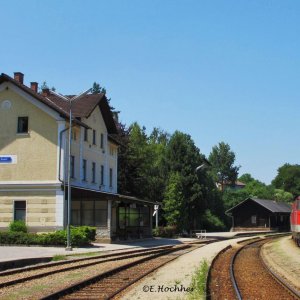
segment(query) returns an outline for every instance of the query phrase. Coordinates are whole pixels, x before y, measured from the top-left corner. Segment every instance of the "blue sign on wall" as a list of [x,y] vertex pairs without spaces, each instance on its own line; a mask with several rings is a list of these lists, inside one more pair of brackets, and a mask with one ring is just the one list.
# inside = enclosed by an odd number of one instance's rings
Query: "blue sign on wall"
[[0,157],[0,163],[11,163],[12,162],[12,158],[10,157]]
[[17,163],[17,156],[15,155],[3,155],[1,156],[0,154],[0,164],[13,164]]

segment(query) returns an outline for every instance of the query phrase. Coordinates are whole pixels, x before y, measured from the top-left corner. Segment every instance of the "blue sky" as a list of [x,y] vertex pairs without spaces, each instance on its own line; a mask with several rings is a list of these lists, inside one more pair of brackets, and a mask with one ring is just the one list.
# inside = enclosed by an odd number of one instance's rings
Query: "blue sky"
[[300,1],[230,1],[173,0],[65,1],[1,1],[1,26],[0,71],[11,76],[15,70],[25,73],[25,84],[31,81],[46,82],[51,86],[55,86],[58,92],[67,94],[80,92],[90,87],[94,81],[100,82],[107,90],[113,106],[121,112],[120,118],[126,125],[136,121],[150,130],[154,127],[159,127],[171,133],[177,130],[190,134],[203,154],[208,155],[212,147],[222,141],[228,143],[236,154],[236,163],[242,166],[239,174],[248,173],[267,184],[276,176],[277,168],[286,162],[299,164],[300,148],[298,122],[300,92],[299,87],[300,53]]

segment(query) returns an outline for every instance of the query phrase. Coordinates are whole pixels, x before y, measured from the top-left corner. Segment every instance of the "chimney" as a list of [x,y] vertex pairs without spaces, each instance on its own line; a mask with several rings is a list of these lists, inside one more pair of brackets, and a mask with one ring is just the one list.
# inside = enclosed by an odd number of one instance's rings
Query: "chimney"
[[38,91],[38,83],[36,82],[32,82],[29,84],[31,84],[30,88],[35,92],[37,93]]
[[20,72],[14,72],[14,79],[20,83],[23,84],[24,78],[24,74]]
[[46,96],[50,95],[50,91],[49,88],[46,88],[42,89],[42,95],[46,97]]

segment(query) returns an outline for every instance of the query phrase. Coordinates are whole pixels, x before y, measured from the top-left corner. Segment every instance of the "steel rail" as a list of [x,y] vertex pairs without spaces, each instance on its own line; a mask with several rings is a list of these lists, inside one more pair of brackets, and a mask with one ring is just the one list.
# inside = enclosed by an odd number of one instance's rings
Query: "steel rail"
[[211,280],[211,273],[213,268],[216,261],[222,254],[228,250],[232,249],[232,245],[229,245],[223,249],[217,253],[217,254],[213,259],[209,268],[206,280],[206,299],[209,300],[211,299],[211,296],[209,284]]
[[[145,251],[142,250],[136,251],[133,253],[128,254],[124,255],[125,254],[120,254],[117,256],[116,254],[112,257],[103,260],[102,261],[103,257],[95,258],[93,259],[99,259],[99,261],[94,262],[96,261],[86,263],[81,265],[76,265],[60,269],[48,271],[42,273],[30,275],[29,276],[11,280],[12,281],[8,281],[0,283],[0,288],[6,287],[32,280],[37,279],[58,273],[75,270],[79,268],[87,267],[112,261],[122,260],[136,257],[159,253],[160,251],[165,250],[165,248],[163,249],[145,249]],[[169,248],[170,247],[166,248],[168,250]]]
[[[232,257],[230,267],[230,273],[231,281],[235,291],[238,300],[242,300],[243,299],[239,288],[237,282],[234,272],[234,264],[237,257],[240,252],[244,250],[247,246],[264,241],[265,243],[263,244],[267,243],[276,238],[283,237],[281,236],[269,236],[260,240],[256,240],[244,245],[236,251]],[[266,264],[263,260],[261,256],[261,249],[262,245],[259,245],[259,258],[266,270],[272,277],[275,281],[285,288],[293,297],[296,297],[296,299],[300,299],[300,293],[297,291],[292,287],[282,278],[277,274],[274,273]]]
[[[137,261],[126,264],[105,272],[94,276],[72,285],[50,294],[40,299],[41,300],[59,299],[59,298],[67,295],[77,291],[85,287],[116,274],[124,270],[131,268],[140,264],[171,253],[190,248],[194,248],[190,245],[182,245],[181,247],[169,249],[162,250],[158,253],[151,256],[150,255],[141,259]],[[148,274],[142,276],[138,276],[139,279],[133,280],[129,283],[125,283],[123,287],[112,293],[105,299],[110,299],[118,293],[119,293],[130,285]],[[154,269],[149,272],[150,274]],[[168,262],[172,260],[171,258]],[[163,265],[162,263],[159,267]],[[174,259],[178,257],[174,257]]]
[[245,247],[265,240],[268,238],[263,238],[259,240],[254,240],[244,245],[236,251],[233,255],[231,259],[230,266],[230,278],[238,300],[242,300],[243,299],[241,293],[241,292],[238,286],[234,271],[234,264],[237,257],[240,252],[245,249]]
[[[0,273],[0,277],[5,276],[16,274],[20,274],[22,272],[26,272],[36,270],[40,270],[46,268],[63,265],[65,265],[78,262],[104,258],[116,257],[117,256],[131,254],[142,252],[151,251],[156,249],[160,249],[169,248],[173,247],[175,245],[165,245],[167,246],[163,246],[148,248],[141,250],[127,250],[122,252],[102,254],[88,257],[81,258],[69,260],[60,261],[45,263],[41,265],[37,265],[26,267],[21,268],[17,268],[10,270],[1,271]],[[79,253],[85,255],[90,253]],[[114,251],[121,251],[119,250],[111,250]]]

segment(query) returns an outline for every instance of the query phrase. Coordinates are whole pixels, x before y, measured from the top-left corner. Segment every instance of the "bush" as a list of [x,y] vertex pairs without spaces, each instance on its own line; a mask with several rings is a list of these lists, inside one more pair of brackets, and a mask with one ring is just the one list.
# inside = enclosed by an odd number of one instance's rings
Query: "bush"
[[9,231],[12,232],[20,232],[27,233],[28,231],[27,227],[24,221],[20,220],[14,220],[16,221],[12,221],[9,225]]
[[[30,245],[59,246],[57,245],[64,246],[67,244],[67,234],[66,230],[59,230],[54,232],[39,234],[35,234],[31,233],[10,231],[6,232],[0,232],[0,244],[23,245]],[[86,246],[90,244],[95,238],[96,232],[96,228],[85,226],[80,227],[71,227],[71,242],[72,246]]]
[[161,237],[170,238],[174,237],[177,232],[177,228],[174,226],[167,226],[165,227],[160,227],[153,229],[153,236],[157,237]]
[[96,228],[94,227],[87,226],[73,227],[72,225],[71,229],[71,233],[73,231],[78,232],[76,231],[81,232],[86,235],[87,239],[88,237],[89,242],[94,241],[95,241],[96,233]]
[[21,232],[12,232],[8,231],[10,232],[0,232],[0,244],[19,244],[28,245],[37,244],[36,239],[36,234],[27,233]]

